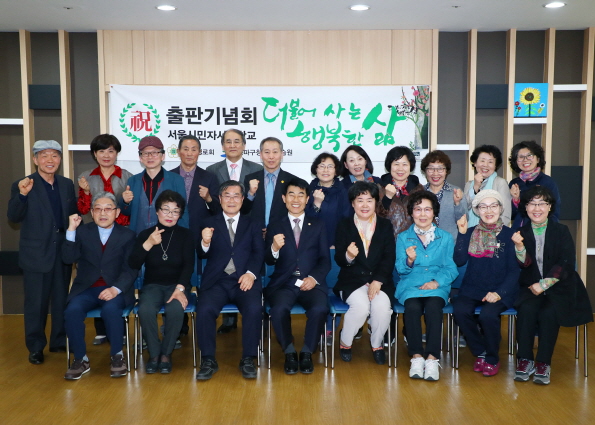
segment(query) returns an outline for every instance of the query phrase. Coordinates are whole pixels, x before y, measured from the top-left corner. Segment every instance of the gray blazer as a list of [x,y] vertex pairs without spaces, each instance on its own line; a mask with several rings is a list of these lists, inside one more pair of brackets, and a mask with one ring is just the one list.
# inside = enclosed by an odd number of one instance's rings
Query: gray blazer
[[464,195],[458,206],[455,206],[454,201],[454,189],[460,189],[456,186],[449,183],[453,190],[445,190],[443,194],[442,201],[440,202],[439,225],[438,227],[448,232],[452,235],[454,241],[456,242],[458,231],[456,221],[466,214],[468,209],[467,205],[467,201]]
[[[211,165],[206,168],[206,171],[213,173],[217,177],[219,186],[226,181],[230,180],[230,178],[225,159],[224,160]],[[255,162],[243,159],[242,169],[239,178],[238,182],[244,182],[245,177],[249,174],[262,170],[263,166]]]

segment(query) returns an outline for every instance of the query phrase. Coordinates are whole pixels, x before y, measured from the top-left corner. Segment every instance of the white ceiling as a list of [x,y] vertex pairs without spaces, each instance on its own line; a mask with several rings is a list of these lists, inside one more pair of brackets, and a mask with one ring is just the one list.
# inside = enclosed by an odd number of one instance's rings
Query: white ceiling
[[[52,31],[63,29],[73,32],[123,29],[146,30],[290,30],[439,29],[445,31],[464,31],[474,28],[484,31],[505,30],[511,28],[526,30],[553,28],[562,29],[582,29],[595,25],[595,0],[566,0],[567,7],[553,10],[542,7],[548,0],[320,0],[0,0],[0,31],[15,31],[22,29],[33,31]],[[372,7],[368,12],[352,12],[348,6],[362,2]],[[162,12],[155,9],[158,4],[172,4],[179,8],[173,12]]]

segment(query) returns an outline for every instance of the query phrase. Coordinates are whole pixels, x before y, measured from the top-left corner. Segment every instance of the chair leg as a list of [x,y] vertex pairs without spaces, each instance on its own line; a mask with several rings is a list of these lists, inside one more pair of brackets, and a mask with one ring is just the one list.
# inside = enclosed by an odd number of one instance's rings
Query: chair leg
[[391,336],[391,327],[389,323],[388,332],[388,365],[389,369],[392,365],[391,358],[392,357],[391,348],[392,339]]
[[451,326],[451,314],[447,314],[447,319],[446,323],[447,329],[447,351],[450,352],[451,350],[451,345],[453,344],[453,340]]
[[71,368],[70,367],[70,354],[69,343],[69,339],[70,338],[66,337],[66,346],[67,364],[67,369]]
[[587,377],[588,375],[588,338],[587,325],[586,323],[582,326],[584,326],[583,331],[584,332],[583,337],[583,345],[584,354],[583,352],[584,372],[584,376]]
[[126,342],[126,346],[127,366],[127,370],[129,373],[131,369],[130,360],[130,345],[129,324],[129,319],[127,315],[126,317],[124,317],[125,324]]
[[442,322],[441,331],[441,335],[440,346],[440,350],[443,351],[444,332],[444,325]]
[[460,338],[460,328],[455,323],[456,329],[456,335],[455,342],[453,342],[455,355],[453,359],[453,363],[454,368],[458,369],[459,367],[459,346],[458,342]]
[[269,314],[268,321],[268,369],[272,368],[271,367],[271,317]]
[[138,349],[139,340],[138,323],[138,318],[135,314],[134,321],[134,365],[135,371],[137,368],[137,362],[139,350]]
[[332,333],[331,354],[331,368],[334,369],[335,351],[335,347],[336,327],[335,329],[336,321],[336,314],[333,314],[332,327]]
[[196,334],[195,330],[196,316],[194,312],[190,312],[191,317],[192,331],[192,336],[193,356],[193,365],[195,369],[197,367],[197,363],[196,346],[197,345],[196,340]]
[[579,342],[580,326],[576,326],[575,333],[575,359],[579,359]]
[[325,320],[324,328],[324,332],[322,340],[324,350],[324,354],[325,368],[328,368],[328,353],[326,341],[327,329],[327,325]]
[[399,314],[395,312],[396,316],[394,333],[395,337],[394,356],[394,368],[398,367],[397,366],[397,361],[398,345],[398,341],[399,337],[398,336],[398,324]]

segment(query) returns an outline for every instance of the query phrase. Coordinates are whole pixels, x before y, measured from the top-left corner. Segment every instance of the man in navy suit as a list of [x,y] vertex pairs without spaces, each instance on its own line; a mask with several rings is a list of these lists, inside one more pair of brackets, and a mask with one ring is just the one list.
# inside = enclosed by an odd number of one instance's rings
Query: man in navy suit
[[[275,265],[275,269],[265,290],[265,297],[270,305],[270,318],[279,342],[286,355],[284,369],[287,374],[295,374],[298,370],[307,374],[313,372],[312,354],[322,333],[328,312],[327,299],[328,289],[325,279],[331,268],[330,256],[324,223],[319,219],[306,217],[304,211],[308,200],[309,186],[305,181],[295,178],[287,182],[286,192],[282,197],[288,213],[276,221],[272,221],[267,228],[265,246],[265,262],[270,265]],[[297,302],[305,309],[307,318],[304,341],[299,357],[299,364],[292,333],[290,313],[292,306]]]
[[[212,173],[217,177],[219,185],[227,181],[231,180],[243,182],[247,175],[263,169],[261,165],[243,158],[243,153],[246,146],[245,134],[239,129],[232,128],[225,131],[221,138],[221,144],[225,154],[225,159],[207,167],[206,170]],[[223,334],[229,332],[237,327],[237,314],[223,314],[223,322],[217,332]]]
[[24,318],[26,345],[29,352],[29,361],[33,364],[41,364],[44,360],[43,350],[47,342],[45,330],[50,302],[52,319],[50,339],[50,352],[65,352],[66,336],[64,329],[64,310],[68,289],[71,268],[64,264],[60,254],[68,222],[68,217],[77,212],[73,181],[57,174],[62,158],[62,146],[54,140],[38,140],[33,147],[33,159],[38,171],[12,184],[7,214],[9,220],[14,223],[21,223],[19,249],[19,266],[23,269],[24,305]]
[[257,374],[254,359],[258,354],[258,348],[262,316],[262,286],[259,278],[264,256],[264,243],[259,225],[240,213],[244,195],[243,185],[235,181],[223,182],[220,188],[220,201],[223,212],[205,221],[205,227],[202,231],[201,254],[207,261],[197,299],[197,337],[202,353],[202,357],[200,369],[196,376],[196,380],[208,380],[219,369],[215,357],[216,335],[216,321],[224,305],[230,303],[236,304],[242,316],[242,334],[243,352],[239,367],[244,378],[256,378]]
[[62,259],[67,264],[78,263],[77,275],[73,283],[67,302],[67,306],[64,314],[66,332],[73,350],[75,359],[65,375],[65,379],[72,380],[78,379],[90,370],[90,363],[86,354],[85,333],[85,319],[88,311],[101,307],[101,315],[106,327],[106,333],[111,345],[111,377],[119,377],[127,375],[127,365],[122,352],[122,337],[124,333],[123,310],[134,302],[134,283],[137,273],[128,266],[128,259],[136,237],[133,231],[114,222],[120,213],[115,196],[108,192],[99,192],[93,197],[91,213],[94,222],[80,226],[82,218],[77,214],[69,216],[69,224],[66,235],[66,241],[62,249]]
[[269,223],[280,219],[287,214],[282,195],[286,193],[286,189],[289,181],[297,177],[287,172],[283,171],[280,167],[284,155],[283,148],[283,143],[278,139],[274,137],[267,137],[260,142],[260,155],[265,169],[248,175],[247,175],[244,181],[244,185],[248,191],[247,197],[242,208],[242,213],[249,214],[256,221],[261,222],[263,230]]

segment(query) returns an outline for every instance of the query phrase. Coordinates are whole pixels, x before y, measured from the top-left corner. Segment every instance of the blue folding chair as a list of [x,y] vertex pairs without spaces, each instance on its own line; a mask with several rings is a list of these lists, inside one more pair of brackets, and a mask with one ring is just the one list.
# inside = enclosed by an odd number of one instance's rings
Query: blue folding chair
[[[129,317],[134,308],[136,302],[131,305],[126,307],[123,311],[122,316],[124,318],[125,324],[126,347],[127,365],[127,370],[130,371],[130,354],[129,321]],[[97,308],[87,312],[86,318],[101,318],[101,308]],[[67,364],[67,368],[70,368],[70,353],[69,340],[67,336],[66,341]]]
[[[188,304],[184,312],[190,314],[191,319],[192,331],[193,364],[196,369],[197,362],[196,347],[196,334],[195,330],[196,322],[196,318],[195,314],[196,310],[196,302],[197,296],[195,292],[191,292],[190,296],[188,300]],[[135,322],[135,369],[137,369],[137,364],[138,354],[142,355],[142,329],[138,317],[138,303],[133,310]],[[195,267],[191,279],[191,286],[198,287],[200,286],[201,275],[197,271],[197,261],[195,261]],[[139,272],[139,275],[135,282],[135,289],[140,291],[143,285],[145,268],[143,266]],[[163,306],[157,314],[164,314],[164,308]]]

